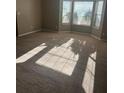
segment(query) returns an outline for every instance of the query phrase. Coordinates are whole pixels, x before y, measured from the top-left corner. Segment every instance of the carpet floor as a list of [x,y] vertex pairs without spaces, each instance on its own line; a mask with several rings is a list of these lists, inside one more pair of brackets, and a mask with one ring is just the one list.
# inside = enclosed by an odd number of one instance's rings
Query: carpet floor
[[17,38],[16,47],[16,58],[17,56],[16,63],[16,92],[19,93],[107,93],[107,43],[96,39],[87,34],[72,33],[66,32],[58,32],[54,33],[48,32],[38,32],[26,36],[20,37]]

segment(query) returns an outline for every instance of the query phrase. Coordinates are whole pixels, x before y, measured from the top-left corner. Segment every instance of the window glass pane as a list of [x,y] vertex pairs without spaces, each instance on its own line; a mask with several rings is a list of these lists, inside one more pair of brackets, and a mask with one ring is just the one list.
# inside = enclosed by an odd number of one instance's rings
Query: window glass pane
[[97,10],[97,14],[102,14],[103,1],[99,1],[98,3]]
[[70,23],[71,10],[71,1],[63,1],[63,10],[62,19],[62,23]]
[[80,2],[76,1],[78,2],[74,2],[74,7],[73,20],[73,24],[82,25],[90,25],[91,24],[92,10],[93,6],[93,2]]
[[101,20],[101,15],[98,15],[97,13],[96,18],[95,25],[98,29],[99,28]]
[[96,10],[95,22],[95,26],[98,30],[99,29],[101,21],[102,10],[103,6],[103,1],[98,1],[97,5],[96,3],[96,8],[97,12]]

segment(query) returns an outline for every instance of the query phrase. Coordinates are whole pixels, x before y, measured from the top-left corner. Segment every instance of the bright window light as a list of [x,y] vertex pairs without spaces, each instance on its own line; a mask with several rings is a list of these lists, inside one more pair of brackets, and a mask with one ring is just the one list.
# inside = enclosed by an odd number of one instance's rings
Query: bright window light
[[86,41],[83,41],[83,45],[85,46],[86,45]]
[[69,76],[71,76],[76,65],[79,58],[79,54],[74,54],[72,50],[71,49],[71,45],[74,41],[75,40],[71,38],[69,41],[58,47],[56,47],[52,48],[49,52],[42,57],[36,61],[36,64],[50,68],[56,71],[60,72]]
[[84,76],[84,77],[83,81],[82,86],[85,91],[85,93],[93,93],[94,85],[95,71],[96,62],[93,60],[96,60],[96,52],[95,52],[91,54],[88,60],[87,66],[86,69]]
[[95,18],[95,26],[98,30],[99,29],[101,21],[102,16],[103,4],[105,2],[101,1],[99,1],[96,3],[96,7]]
[[82,1],[75,1],[74,3],[74,7],[73,20],[73,24],[80,25],[86,25],[90,26],[91,22],[92,13],[93,3],[92,1],[88,2],[90,1],[86,2]]
[[62,19],[62,23],[70,23],[71,10],[71,1],[63,1],[63,10]]
[[96,53],[96,51],[89,56],[94,60],[96,60],[97,51]]
[[20,57],[16,59],[16,63],[21,63],[25,62],[32,57],[41,51],[48,46],[45,46],[45,43],[44,43],[40,45],[26,53]]

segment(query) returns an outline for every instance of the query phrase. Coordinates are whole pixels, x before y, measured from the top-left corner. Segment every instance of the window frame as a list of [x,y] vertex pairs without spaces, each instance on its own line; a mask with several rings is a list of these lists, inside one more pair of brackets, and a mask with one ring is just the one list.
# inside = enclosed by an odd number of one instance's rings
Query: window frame
[[[101,26],[103,13],[104,4],[104,0],[98,0],[100,1],[96,1],[95,7],[94,18],[93,24],[93,28],[99,30]],[[102,10],[101,13],[97,13],[98,8],[98,4],[99,2],[103,2],[102,6]],[[96,19],[97,15],[102,17],[100,19],[99,27],[96,26]]]

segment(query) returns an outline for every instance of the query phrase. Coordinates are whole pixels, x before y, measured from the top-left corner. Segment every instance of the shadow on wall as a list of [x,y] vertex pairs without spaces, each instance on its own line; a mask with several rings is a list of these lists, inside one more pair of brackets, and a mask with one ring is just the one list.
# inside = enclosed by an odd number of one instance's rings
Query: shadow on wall
[[[92,44],[92,47],[87,40],[81,41],[83,40],[77,40],[72,37],[73,38],[66,38],[63,40],[58,40],[54,38],[53,38],[49,41],[53,43],[45,42],[47,43],[43,43],[33,49],[21,56],[16,59],[17,65],[17,92],[19,93],[23,90],[27,91],[31,93],[78,93],[96,93],[92,91],[94,91],[94,87],[95,73],[96,63],[98,52],[96,47],[98,47],[96,45]],[[23,83],[22,85],[18,82],[21,80],[22,80],[25,86],[23,88]],[[22,71],[24,74],[19,75]],[[23,65],[23,71],[21,68]],[[37,90],[41,92],[36,92]],[[27,87],[28,89],[28,90],[26,89]],[[33,87],[32,85],[33,83]],[[21,85],[21,89],[20,87]]]

